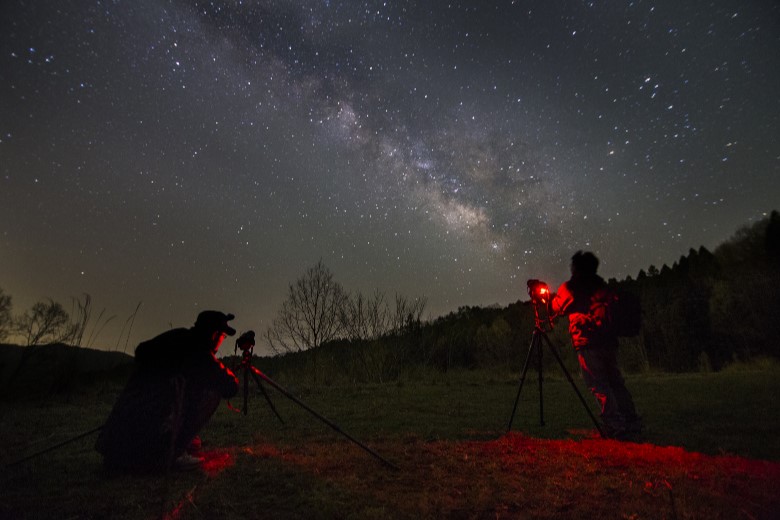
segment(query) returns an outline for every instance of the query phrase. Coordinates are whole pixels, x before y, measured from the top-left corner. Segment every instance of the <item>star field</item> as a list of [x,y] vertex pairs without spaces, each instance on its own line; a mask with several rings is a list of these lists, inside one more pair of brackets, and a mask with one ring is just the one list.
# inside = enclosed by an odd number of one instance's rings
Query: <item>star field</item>
[[126,317],[143,301],[132,344],[172,326],[189,326],[200,309],[217,308],[237,314],[236,328],[265,330],[284,299],[287,286],[321,258],[347,290],[427,297],[431,317],[468,305],[505,304],[525,297],[525,279],[538,277],[556,285],[567,277],[569,256],[578,249],[591,249],[601,258],[604,277],[636,276],[640,269],[672,263],[692,247],[715,247],[742,226],[780,208],[780,7],[773,1],[546,2],[281,0],[29,2],[18,0],[0,5],[0,287],[13,296],[16,313],[50,297],[64,303],[85,292],[117,318],[101,339],[110,347]]

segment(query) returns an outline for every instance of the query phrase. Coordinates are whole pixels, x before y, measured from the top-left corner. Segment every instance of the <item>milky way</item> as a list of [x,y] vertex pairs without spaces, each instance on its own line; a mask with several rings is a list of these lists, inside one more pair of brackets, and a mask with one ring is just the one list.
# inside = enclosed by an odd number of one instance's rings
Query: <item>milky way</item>
[[67,304],[84,292],[116,318],[98,343],[112,349],[125,320],[142,301],[131,344],[173,326],[189,326],[200,309],[217,308],[237,314],[236,328],[265,330],[284,299],[287,286],[321,258],[347,290],[427,297],[431,317],[468,305],[505,304],[525,297],[526,278],[563,282],[572,252],[589,248],[602,258],[602,275],[621,279],[651,265],[671,264],[692,247],[714,247],[780,205],[780,7],[773,1],[544,2],[498,1],[365,2],[337,1],[15,1],[0,6],[0,288],[12,296],[16,314],[49,297]]

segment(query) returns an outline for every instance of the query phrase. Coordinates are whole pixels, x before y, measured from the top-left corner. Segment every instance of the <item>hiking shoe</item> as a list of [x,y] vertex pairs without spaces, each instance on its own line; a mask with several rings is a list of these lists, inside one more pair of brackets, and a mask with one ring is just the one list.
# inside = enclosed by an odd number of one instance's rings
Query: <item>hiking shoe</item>
[[183,453],[174,463],[174,468],[178,470],[182,470],[184,471],[198,469],[203,466],[204,460],[203,458],[193,456],[187,453]]

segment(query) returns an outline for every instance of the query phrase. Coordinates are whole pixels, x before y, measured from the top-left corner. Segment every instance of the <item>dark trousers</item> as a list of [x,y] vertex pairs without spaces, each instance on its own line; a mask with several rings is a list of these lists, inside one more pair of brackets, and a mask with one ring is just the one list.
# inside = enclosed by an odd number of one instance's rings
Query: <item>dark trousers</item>
[[96,449],[103,455],[106,468],[110,470],[138,472],[155,472],[168,470],[177,457],[183,454],[191,442],[217,409],[221,398],[217,391],[188,380],[180,375],[174,376],[142,375],[136,374],[130,381],[118,399],[98,438]]
[[616,435],[640,428],[639,420],[632,397],[625,385],[624,379],[618,367],[616,348],[586,348],[578,350],[578,357],[584,380],[587,385],[601,406],[601,417],[609,435]]
[[186,385],[184,393],[184,400],[182,404],[182,413],[180,425],[174,448],[174,460],[186,451],[192,441],[213,415],[219,406],[221,399],[220,394],[213,389],[192,385]]

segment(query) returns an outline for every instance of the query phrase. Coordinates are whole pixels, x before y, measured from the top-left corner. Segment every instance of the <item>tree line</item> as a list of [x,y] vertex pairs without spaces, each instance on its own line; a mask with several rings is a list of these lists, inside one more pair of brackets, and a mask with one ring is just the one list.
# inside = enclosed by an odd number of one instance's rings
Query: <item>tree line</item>
[[[652,370],[676,372],[717,370],[734,361],[750,361],[760,357],[780,357],[777,339],[780,335],[780,256],[780,216],[775,210],[770,216],[752,225],[743,227],[730,239],[711,252],[707,248],[691,249],[670,266],[651,267],[623,280],[610,279],[608,283],[617,290],[634,292],[641,300],[643,324],[639,336],[621,339],[621,358],[626,370],[633,372]],[[402,371],[422,367],[445,371],[455,368],[485,368],[504,367],[520,370],[535,326],[531,302],[519,300],[507,306],[463,307],[447,315],[423,322],[420,318],[425,303],[407,315],[401,304],[392,313],[381,294],[371,298],[333,294],[329,300],[299,288],[300,281],[291,285],[289,298],[267,336],[279,356],[261,361],[270,370],[319,372],[322,376],[357,381],[384,381],[396,379]],[[310,353],[303,348],[280,349],[277,335],[281,329],[289,333],[288,323],[304,323],[313,328],[318,320],[294,308],[308,305],[330,315],[328,327],[323,323],[322,329],[332,333],[326,341],[325,334],[316,335],[320,342],[309,341]],[[576,366],[575,355],[568,338],[566,318],[560,318],[549,335],[567,364]],[[376,307],[381,302],[383,319],[393,315],[392,325],[375,326]],[[547,355],[544,366],[554,371],[555,360]],[[326,269],[320,262],[314,271]],[[334,287],[329,277],[327,287]]]
[[[520,369],[535,324],[531,302],[519,300],[507,306],[465,307],[431,320],[422,320],[427,301],[424,297],[411,298],[397,294],[390,297],[378,290],[370,294],[347,292],[321,260],[288,287],[287,297],[273,322],[262,336],[276,356],[262,360],[266,366],[307,371],[315,377],[338,377],[358,381],[387,381],[397,379],[403,370],[505,367]],[[734,361],[749,361],[761,356],[780,357],[777,339],[780,335],[780,255],[780,215],[774,210],[769,217],[742,229],[712,252],[705,248],[691,249],[670,266],[651,267],[623,280],[610,279],[608,283],[617,289],[635,293],[642,303],[643,326],[639,336],[621,339],[621,357],[627,371],[663,370],[672,372],[717,370]],[[37,303],[20,315],[13,316],[10,296],[0,290],[0,342],[13,333],[28,345],[59,342],[89,347],[112,317],[103,310],[96,317],[89,294],[73,300],[71,314],[53,300]],[[566,362],[575,363],[564,317],[549,334]],[[138,307],[122,328],[128,338]]]
[[665,264],[660,270],[653,266],[640,272],[636,278],[612,283],[640,295],[643,309],[643,325],[641,335],[626,342],[643,354],[642,362],[648,367],[671,371],[716,370],[733,361],[749,361],[761,356],[780,357],[777,339],[780,334],[780,294],[777,289],[780,284],[780,214],[774,210],[770,216],[750,226],[743,227],[730,239],[711,252],[704,248],[692,249],[670,267]]

